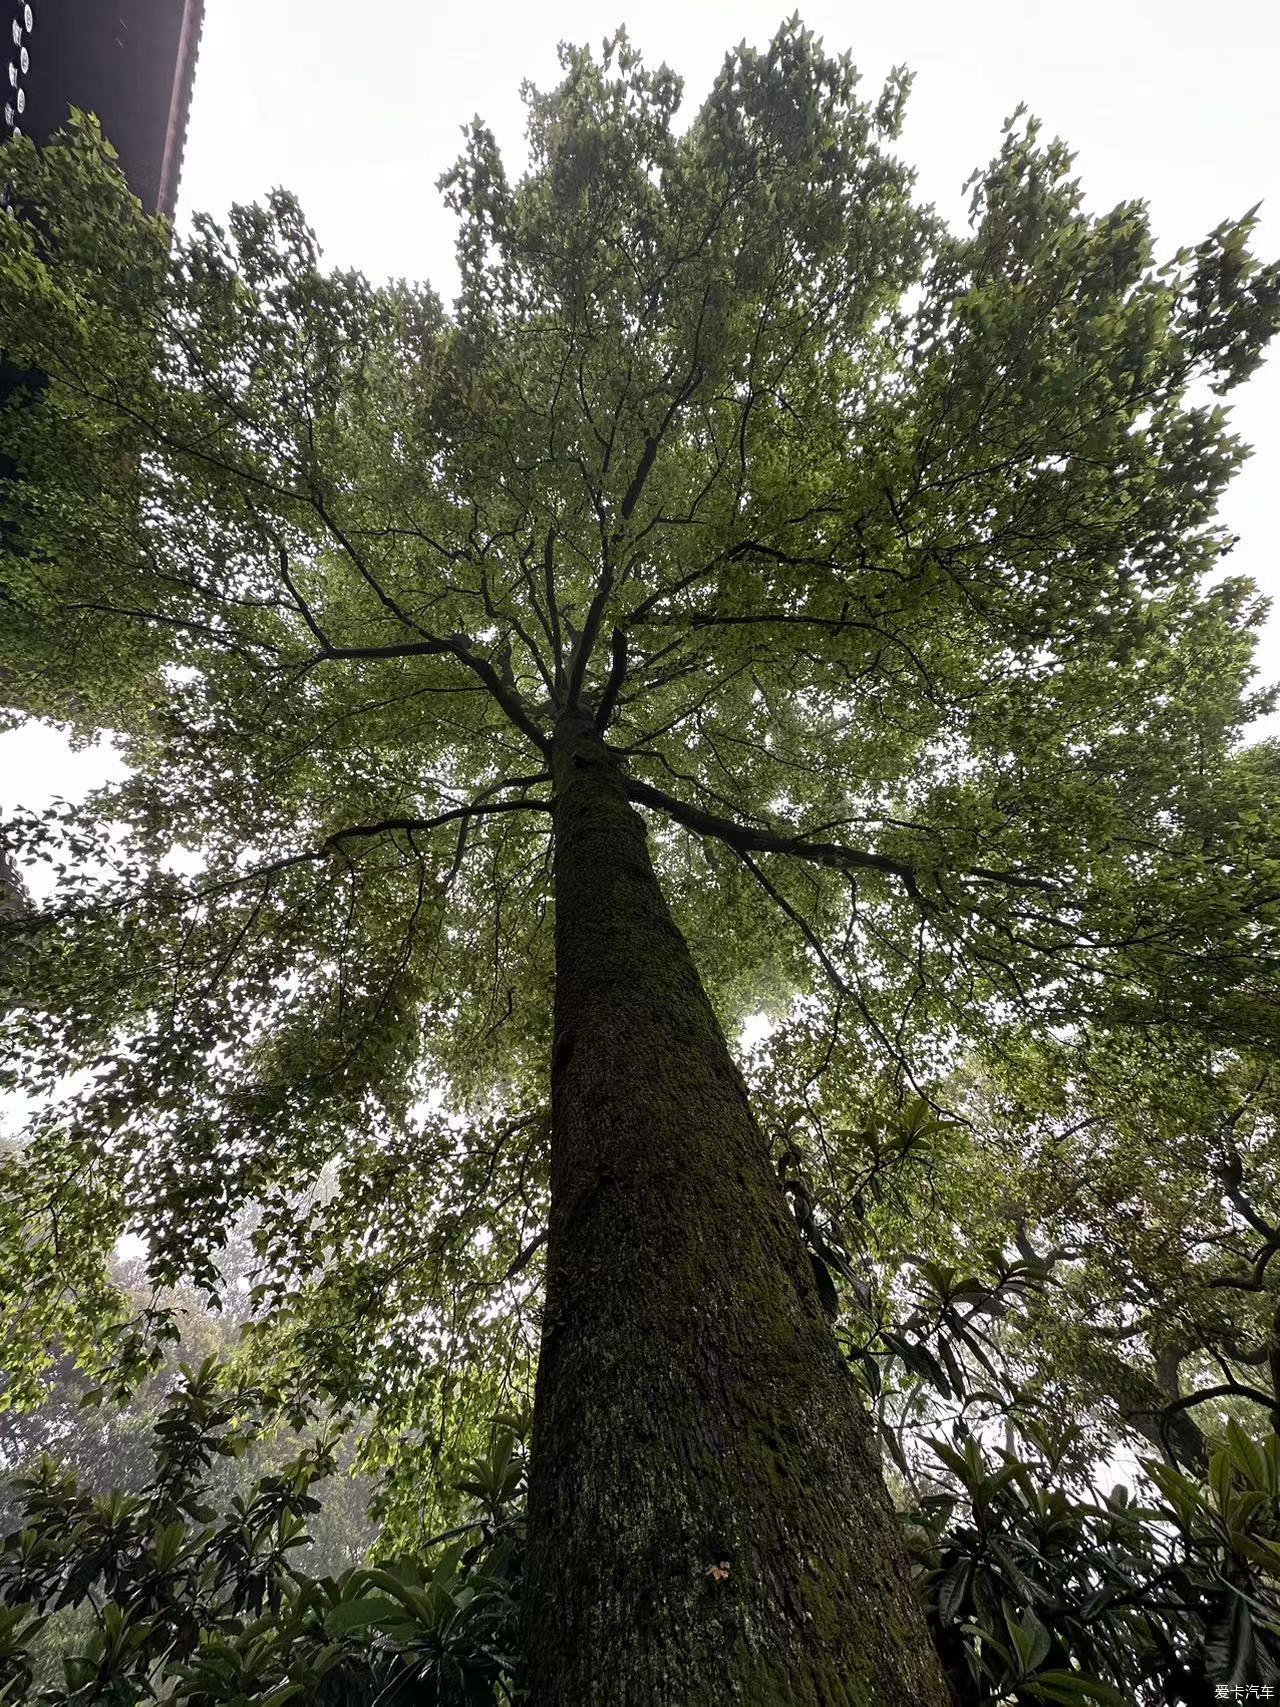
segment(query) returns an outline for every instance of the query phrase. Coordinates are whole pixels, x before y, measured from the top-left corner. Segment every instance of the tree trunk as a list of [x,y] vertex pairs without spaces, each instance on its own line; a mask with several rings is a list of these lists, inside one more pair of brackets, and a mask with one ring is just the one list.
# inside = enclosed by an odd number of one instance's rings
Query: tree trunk
[[529,1509],[526,1654],[530,1707],[742,1704],[746,1707],[939,1707],[948,1697],[911,1583],[867,1424],[817,1298],[810,1263],[698,974],[656,883],[643,825],[625,797],[617,768],[587,719],[562,718],[554,742],[557,978],[552,1076],[552,1199]]

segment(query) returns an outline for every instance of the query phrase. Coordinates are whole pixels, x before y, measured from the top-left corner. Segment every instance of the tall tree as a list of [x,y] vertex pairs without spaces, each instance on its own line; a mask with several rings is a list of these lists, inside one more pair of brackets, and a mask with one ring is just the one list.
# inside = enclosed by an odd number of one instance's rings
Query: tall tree
[[683,131],[675,75],[646,69],[621,35],[593,55],[565,48],[557,90],[528,91],[530,169],[514,186],[479,122],[443,187],[459,218],[460,297],[327,272],[296,205],[283,194],[175,242],[140,217],[83,124],[44,150],[9,146],[0,299],[6,348],[50,382],[6,427],[25,477],[6,491],[6,680],[26,707],[123,730],[131,777],[80,808],[13,820],[16,840],[61,864],[61,889],[11,958],[10,1079],[38,1092],[84,1075],[36,1116],[3,1213],[16,1273],[56,1281],[14,1326],[29,1377],[41,1336],[55,1331],[91,1364],[145,1357],[144,1333],[79,1303],[119,1230],[146,1229],[154,1281],[217,1285],[215,1254],[240,1210],[257,1210],[259,1338],[291,1381],[407,1414],[425,1431],[408,1475],[448,1461],[451,1419],[518,1386],[537,1262],[545,1262],[525,1596],[530,1700],[920,1703],[945,1699],[852,1380],[826,1320],[841,1261],[785,1145],[772,1156],[724,1039],[728,1021],[829,999],[828,1059],[842,1037],[928,1100],[968,1056],[1002,1062],[1012,1097],[1059,1109],[1072,1087],[1017,1067],[1087,1037],[1157,1036],[1166,1072],[1199,1084],[1207,1056],[1275,1042],[1276,859],[1240,805],[1236,736],[1251,715],[1253,588],[1216,576],[1229,543],[1213,510],[1244,451],[1204,392],[1246,379],[1277,323],[1280,275],[1248,255],[1249,215],[1157,269],[1141,204],[1088,214],[1064,148],[1015,118],[957,237],[913,199],[911,172],[892,154],[908,80],[864,103],[852,68],[792,22],[763,53],[738,48]]

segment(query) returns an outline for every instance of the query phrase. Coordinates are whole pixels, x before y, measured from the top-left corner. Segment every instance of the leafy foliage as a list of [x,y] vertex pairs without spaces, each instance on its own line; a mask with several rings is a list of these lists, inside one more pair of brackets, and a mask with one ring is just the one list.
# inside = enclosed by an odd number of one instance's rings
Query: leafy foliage
[[[511,1504],[522,1490],[523,1468],[512,1434],[497,1434],[491,1456],[470,1466],[468,1489],[479,1490],[478,1541],[464,1554],[460,1541],[444,1550],[427,1569],[396,1561],[313,1578],[298,1564],[318,1502],[310,1489],[334,1470],[333,1446],[321,1437],[220,1512],[208,1503],[205,1484],[215,1457],[244,1454],[252,1437],[253,1393],[227,1387],[212,1361],[186,1373],[154,1427],[155,1473],[140,1495],[91,1496],[47,1459],[22,1481],[23,1525],[7,1537],[0,1560],[4,1650],[0,1699],[82,1703],[189,1702],[194,1707],[248,1703],[271,1707],[296,1699],[320,1702],[493,1702],[501,1679],[512,1671],[513,1570],[518,1569],[520,1526]],[[84,1649],[65,1656],[65,1684],[32,1696],[32,1645],[46,1616],[88,1601],[94,1614]]]
[[1073,1486],[1063,1442],[1031,1427],[1020,1453],[1013,1441],[989,1454],[970,1436],[961,1449],[940,1440],[934,1446],[953,1486],[923,1500],[917,1554],[931,1570],[931,1620],[961,1702],[1195,1701],[1204,1698],[1206,1684],[1275,1683],[1280,1656],[1279,1442],[1274,1435],[1258,1444],[1234,1426],[1223,1449],[1214,1455],[1207,1486],[1157,1461],[1144,1466],[1157,1491],[1140,1499],[1121,1483],[1104,1496]]

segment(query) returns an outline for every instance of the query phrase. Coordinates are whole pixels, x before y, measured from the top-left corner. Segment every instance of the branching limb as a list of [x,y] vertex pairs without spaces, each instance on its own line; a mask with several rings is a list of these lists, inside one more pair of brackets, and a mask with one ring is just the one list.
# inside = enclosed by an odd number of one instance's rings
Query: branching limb
[[333,651],[333,643],[320,625],[314,614],[291,577],[287,552],[283,542],[276,541],[281,577],[292,600],[307,627],[326,655]]
[[545,1244],[549,1236],[549,1229],[544,1229],[523,1247],[508,1267],[504,1279],[510,1281],[520,1274],[536,1254]]
[[[471,819],[481,807],[495,795],[511,788],[520,788],[522,796],[528,788],[551,780],[550,773],[543,772],[533,776],[509,778],[492,784],[472,801],[470,813],[461,820],[454,859],[449,872],[444,879],[444,887],[449,887],[457,876],[465,853],[468,832]],[[517,804],[531,804],[522,799]]]
[[825,951],[819,939],[806,920],[786,899],[746,851],[737,847],[734,852],[770,898],[798,928],[811,949],[818,958],[833,986],[841,996],[848,996],[848,987]]
[[577,642],[569,672],[567,704],[570,709],[577,706],[586,672],[614,586],[616,568],[613,553],[641,496],[664,438],[683,405],[701,382],[703,372],[695,341],[694,355],[690,371],[668,408],[656,432],[647,435],[639,463],[619,507],[619,528],[606,538],[602,516],[603,565],[581,634]]
[[564,655],[559,608],[555,587],[554,557],[555,529],[553,525],[548,527],[544,549],[543,564],[546,602],[552,642],[556,697],[560,696],[564,688]]
[[636,779],[625,777],[624,786],[630,800],[665,812],[678,822],[699,834],[713,836],[740,852],[764,852],[793,855],[846,873],[856,870],[870,870],[897,877],[913,895],[919,895],[915,871],[908,863],[886,856],[826,843],[813,842],[767,829],[744,825],[722,818],[686,803]]
[[[875,871],[898,878],[914,899],[922,901],[917,872],[909,862],[884,855],[830,843],[814,841],[724,819],[671,796],[639,780],[628,777],[623,782],[630,800],[661,810],[694,832],[716,837],[737,850],[786,854],[850,874],[859,870]],[[960,873],[961,877],[1015,888],[1056,892],[1056,886],[1049,880],[975,866]]]
[[661,618],[664,624],[686,627],[691,631],[714,627],[767,626],[793,626],[818,628],[832,635],[855,632],[868,633],[902,652],[925,683],[932,688],[932,679],[922,659],[913,647],[900,636],[871,621],[847,617],[829,618],[778,611],[755,614],[717,614],[713,612],[697,612]]
[[190,618],[180,618],[165,613],[133,607],[81,601],[67,604],[64,608],[70,611],[83,611],[106,615],[130,617],[146,623],[153,623],[182,632],[195,634],[216,642],[230,652],[256,663],[261,661],[258,654],[263,652],[278,655],[278,648],[266,640],[242,640],[225,629]]
[[605,609],[612,591],[614,574],[613,565],[607,562],[603,571],[576,644],[569,672],[566,705],[571,709],[578,705],[588,664],[597,640]]
[[610,675],[596,713],[596,728],[602,732],[606,730],[615,710],[619,693],[625,679],[627,668],[627,640],[625,632],[619,628],[615,628],[612,637],[612,650]]
[[491,662],[472,650],[470,641],[465,635],[457,634],[443,638],[427,637],[420,641],[372,647],[359,647],[324,644],[313,662],[329,660],[384,660],[426,655],[453,656],[481,680],[510,722],[543,754],[550,755],[550,740],[536,724],[520,699],[504,682],[500,673]]
[[521,799],[509,801],[474,802],[428,818],[408,818],[388,819],[368,824],[353,826],[331,834],[318,852],[309,857],[318,857],[348,841],[368,838],[399,831],[412,832],[424,831],[477,816],[528,810],[549,813],[553,810],[550,802]]
[[[296,866],[324,859],[342,851],[345,843],[397,832],[423,832],[478,816],[519,811],[552,812],[550,801],[522,799],[507,801],[474,801],[428,818],[399,818],[352,826],[331,833],[320,846],[255,867],[225,879],[202,885],[193,892],[193,898],[201,900],[231,891],[263,878],[271,877]],[[513,784],[542,779],[513,779]]]
[[1242,1383],[1232,1381],[1218,1384],[1178,1398],[1165,1407],[1163,1414],[1168,1417],[1217,1398],[1234,1397],[1245,1398],[1269,1411],[1273,1417],[1280,1418],[1280,1401],[1258,1388]]

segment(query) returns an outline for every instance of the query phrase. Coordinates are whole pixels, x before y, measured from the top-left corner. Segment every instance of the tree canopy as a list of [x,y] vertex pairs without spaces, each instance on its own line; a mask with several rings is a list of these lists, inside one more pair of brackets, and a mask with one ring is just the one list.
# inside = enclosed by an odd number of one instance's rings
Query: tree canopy
[[[550,1131],[552,730],[576,709],[599,730],[647,824],[658,878],[726,1030],[764,1013],[772,1033],[744,1062],[759,1117],[904,1497],[938,1488],[923,1435],[946,1425],[970,1485],[985,1427],[1073,1427],[1077,1468],[1130,1444],[1197,1477],[1237,1422],[1236,1472],[1277,1493],[1249,1432],[1280,1415],[1276,1096],[1280,755],[1246,733],[1272,696],[1256,685],[1257,589],[1230,573],[1216,501],[1245,454],[1218,399],[1249,378],[1280,319],[1280,270],[1252,258],[1249,213],[1162,261],[1140,201],[1092,212],[1063,145],[1015,114],[957,233],[920,202],[896,146],[908,77],[864,100],[853,68],[793,22],[763,51],[735,49],[688,124],[676,75],[647,69],[624,37],[563,53],[559,87],[527,91],[529,168],[513,183],[479,120],[441,188],[458,217],[459,297],[331,271],[288,195],[176,233],[142,217],[90,121],[2,153],[11,216],[0,223],[0,326],[6,353],[49,380],[0,419],[0,444],[22,474],[0,493],[0,671],[9,703],[81,731],[118,730],[130,774],[79,804],[10,816],[10,848],[56,873],[51,900],[6,923],[3,1083],[39,1099],[21,1149],[6,1159],[0,1242],[9,1402],[38,1399],[51,1346],[124,1392],[169,1331],[164,1298],[139,1311],[110,1286],[106,1263],[122,1232],[145,1237],[150,1283],[246,1295],[254,1313],[239,1358],[257,1393],[360,1411],[364,1465],[383,1474],[384,1548],[418,1548],[459,1513],[454,1485],[496,1415],[524,1403],[536,1354]],[[923,1561],[955,1589],[937,1615],[949,1630],[980,1572],[952,1531]],[[1240,1598],[1275,1657],[1274,1545]],[[228,1283],[219,1266],[239,1228],[253,1241],[252,1272]]]

